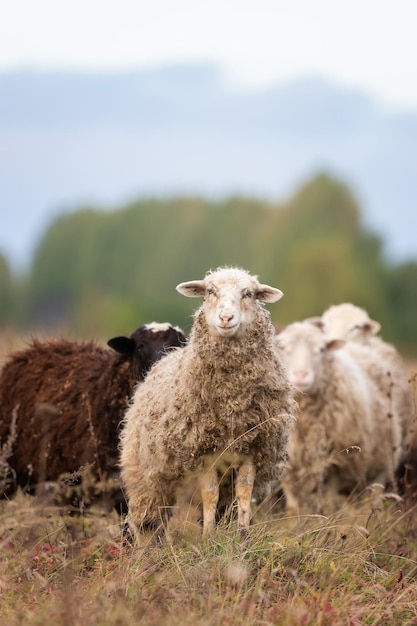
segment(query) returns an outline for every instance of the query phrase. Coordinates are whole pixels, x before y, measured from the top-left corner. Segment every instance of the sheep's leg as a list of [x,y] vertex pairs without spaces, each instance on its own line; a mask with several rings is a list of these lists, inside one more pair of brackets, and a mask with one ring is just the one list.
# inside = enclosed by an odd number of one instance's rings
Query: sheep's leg
[[286,504],[286,514],[290,516],[297,516],[299,511],[299,501],[288,485],[283,486],[285,496]]
[[203,506],[203,536],[206,536],[213,532],[215,525],[215,520],[216,512],[219,496],[219,484],[216,470],[212,468],[207,470],[201,478],[200,487]]
[[243,464],[239,467],[236,482],[236,495],[238,506],[238,526],[240,530],[243,530],[249,528],[251,513],[251,502],[256,471],[253,463],[251,459],[246,459]]

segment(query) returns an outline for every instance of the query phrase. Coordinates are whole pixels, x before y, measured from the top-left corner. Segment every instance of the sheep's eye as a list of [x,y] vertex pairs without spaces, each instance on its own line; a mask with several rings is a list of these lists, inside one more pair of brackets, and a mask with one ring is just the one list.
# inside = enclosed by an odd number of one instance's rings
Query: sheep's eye
[[216,294],[216,290],[212,287],[208,287],[207,290],[207,294],[210,295],[214,295]]
[[249,290],[245,290],[242,294],[242,299],[245,298],[252,298],[253,296],[253,292]]

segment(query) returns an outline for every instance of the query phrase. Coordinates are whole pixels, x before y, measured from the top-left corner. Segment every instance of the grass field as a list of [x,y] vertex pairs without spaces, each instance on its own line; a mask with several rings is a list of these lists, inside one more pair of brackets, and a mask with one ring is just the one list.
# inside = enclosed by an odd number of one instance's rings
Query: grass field
[[347,503],[329,517],[313,516],[287,520],[280,514],[258,516],[246,537],[238,535],[234,519],[224,519],[212,537],[205,542],[199,535],[181,539],[147,537],[141,547],[123,544],[120,522],[116,514],[105,515],[92,511],[77,517],[60,515],[57,510],[21,494],[14,500],[0,504],[0,623],[11,626],[31,624],[94,625],[226,625],[255,624],[310,625],[417,624],[417,517],[415,507],[383,495],[376,486],[358,500]]
[[[204,541],[198,530],[191,527],[185,536],[145,536],[140,546],[123,542],[122,521],[116,513],[106,514],[94,508],[72,516],[43,500],[20,493],[12,500],[0,500],[0,626],[32,625],[95,626],[115,625],[196,626],[261,625],[304,626],[417,625],[417,506],[412,499],[384,493],[381,486],[376,485],[336,505],[330,502],[327,508],[333,512],[323,516],[285,517],[279,502],[271,510],[266,506],[255,512],[253,524],[245,537],[238,533],[233,511],[224,517],[212,537]],[[0,341],[0,354],[21,346],[21,339],[11,336]]]

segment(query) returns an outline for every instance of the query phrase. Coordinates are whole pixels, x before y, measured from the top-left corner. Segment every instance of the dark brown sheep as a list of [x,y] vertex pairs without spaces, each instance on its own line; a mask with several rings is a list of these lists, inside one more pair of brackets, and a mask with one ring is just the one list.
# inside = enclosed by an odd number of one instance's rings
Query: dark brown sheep
[[[29,347],[11,355],[4,365],[0,377],[0,446],[3,450],[3,473],[0,465],[0,483],[3,474],[4,485],[0,485],[0,495],[11,495],[19,486],[32,492],[37,484],[57,480],[64,474],[73,473],[83,474],[86,468],[94,480],[96,491],[102,496],[102,487],[97,489],[97,480],[101,486],[107,481],[105,492],[112,505],[119,506],[124,500],[118,484],[118,437],[119,425],[137,382],[143,380],[150,367],[170,349],[184,345],[186,340],[181,330],[170,325],[153,323],[139,328],[129,337],[117,337],[107,341],[112,350],[101,347],[92,341],[78,342],[62,339],[43,341],[34,339]],[[7,460],[8,474],[4,476],[5,460]]]

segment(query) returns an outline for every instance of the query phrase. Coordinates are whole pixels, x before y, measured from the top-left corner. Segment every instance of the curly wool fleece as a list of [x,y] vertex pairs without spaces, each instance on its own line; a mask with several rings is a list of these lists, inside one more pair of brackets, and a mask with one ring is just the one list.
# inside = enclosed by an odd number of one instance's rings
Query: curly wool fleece
[[210,335],[204,313],[204,305],[196,312],[189,343],[184,349],[176,351],[154,366],[146,380],[137,390],[132,404],[125,417],[125,426],[121,438],[122,452],[121,467],[129,501],[130,516],[138,525],[158,521],[161,507],[174,506],[176,493],[187,475],[202,466],[208,457],[220,457],[225,453],[252,457],[256,470],[255,487],[280,477],[287,459],[288,432],[292,424],[295,407],[292,392],[273,344],[274,329],[269,319],[269,314],[260,303],[256,303],[255,319],[246,332],[238,337],[226,338]]

